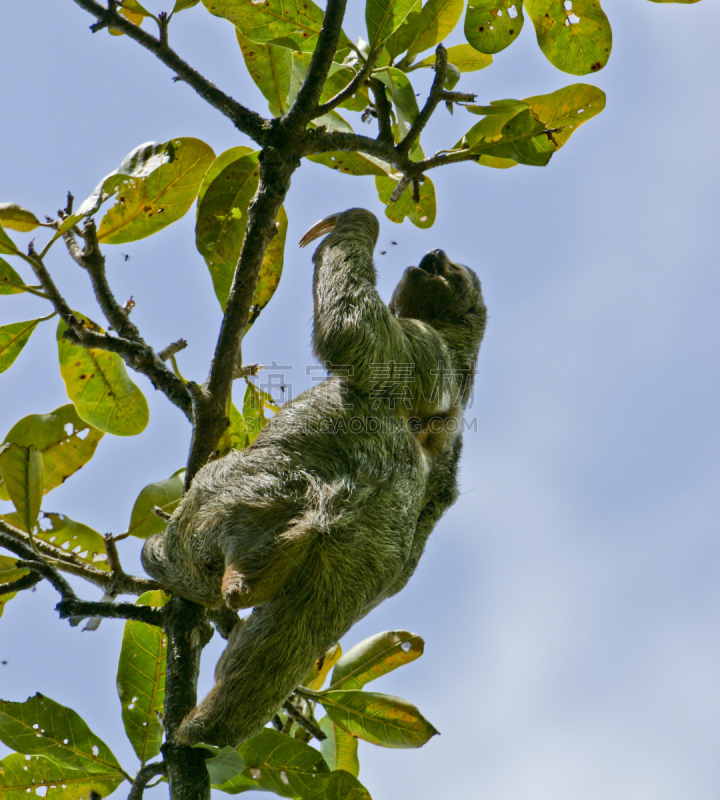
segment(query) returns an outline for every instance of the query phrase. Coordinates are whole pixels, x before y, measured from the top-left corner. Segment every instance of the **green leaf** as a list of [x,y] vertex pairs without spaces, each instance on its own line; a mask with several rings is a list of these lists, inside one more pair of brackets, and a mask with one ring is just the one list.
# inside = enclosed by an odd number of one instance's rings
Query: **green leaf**
[[376,177],[375,180],[379,198],[386,205],[385,214],[392,222],[401,223],[407,216],[415,226],[422,228],[429,228],[434,224],[436,213],[436,201],[433,182],[427,176],[420,186],[420,202],[416,204],[408,187],[397,202],[391,203],[391,197],[399,182],[391,178],[381,177]]
[[14,203],[0,203],[0,220],[5,227],[22,232],[30,231],[38,227],[41,223],[32,212]]
[[359,689],[370,681],[378,678],[397,668],[418,658],[423,654],[424,642],[420,636],[409,632],[400,630],[383,632],[370,637],[352,648],[338,661],[333,672],[330,689]]
[[358,739],[334,723],[329,717],[325,716],[318,723],[327,738],[320,743],[320,751],[331,770],[344,770],[355,777],[359,774]]
[[[36,538],[53,545],[69,553],[73,553],[77,559],[103,571],[109,571],[109,567],[104,539],[98,532],[83,524],[71,519],[65,515],[53,512],[43,512],[41,526],[35,534]],[[47,520],[49,527],[43,525]]]
[[125,778],[119,769],[109,768],[104,772],[75,769],[63,763],[59,763],[43,756],[35,755],[28,757],[16,752],[5,757],[0,763],[0,799],[5,800],[22,800],[30,796],[41,796],[49,800],[82,800],[89,797],[103,798],[111,795]]
[[279,116],[287,112],[287,100],[290,89],[292,70],[292,51],[269,43],[265,44],[254,42],[244,36],[240,30],[236,27],[236,36],[250,76],[268,101],[271,113],[275,116]]
[[211,757],[205,759],[205,766],[209,774],[211,784],[216,785],[222,784],[232,779],[241,774],[245,766],[243,761],[236,749],[230,746],[226,746],[221,748],[203,743],[194,745],[195,748],[203,749],[211,753]]
[[[163,713],[164,709],[167,639],[162,629],[139,621],[128,620],[125,624],[117,675],[117,689],[122,707],[122,717],[125,731],[139,759],[144,763],[159,754],[163,739],[163,729],[156,713]],[[135,602],[139,605],[163,606],[170,597],[160,590],[145,593]]]
[[[136,435],[144,430],[149,420],[149,411],[146,399],[129,377],[122,358],[117,354],[99,349],[86,348],[75,345],[62,337],[68,326],[61,320],[58,326],[57,335],[60,369],[68,395],[80,417],[102,431],[120,436]],[[105,332],[84,315],[73,312],[77,320],[85,327],[96,332]]]
[[210,182],[204,183],[202,191],[202,199],[198,202],[195,233],[197,250],[205,257],[215,262],[236,264],[239,255],[247,222],[247,208],[257,189],[259,171],[257,151],[242,155],[230,163],[218,174],[213,176]]
[[37,693],[21,703],[0,700],[0,741],[19,753],[44,756],[64,766],[94,774],[119,774],[121,770],[116,758],[104,742],[91,731],[87,725],[75,711]]
[[273,792],[285,798],[306,797],[325,785],[318,786],[318,781],[324,776],[329,776],[330,771],[320,752],[300,741],[274,730],[264,729],[263,731],[240,746],[237,750],[245,764],[245,769],[241,774],[217,787],[223,791],[233,794],[254,789]]
[[[91,459],[104,433],[80,418],[72,404],[66,404],[48,414],[34,414],[23,418],[13,426],[4,438],[3,442],[13,442],[23,446],[34,445],[42,453],[44,466],[44,494],[61,484]],[[8,499],[6,490],[0,483],[0,499]]]
[[342,655],[342,648],[339,643],[335,643],[318,659],[314,663],[310,670],[301,681],[301,685],[312,690],[319,690],[322,686],[329,671],[335,664]]
[[31,533],[35,527],[41,506],[43,482],[43,465],[42,454],[35,446],[24,447],[10,442],[0,447],[0,474],[7,492],[18,514],[20,524],[26,532]]
[[343,770],[338,770],[331,773],[323,789],[317,792],[304,796],[305,800],[371,800],[370,792],[358,781],[356,777]]
[[370,46],[372,50],[388,38],[403,22],[415,4],[415,0],[366,0],[366,22]]
[[552,136],[556,149],[561,148],[579,126],[598,114],[604,109],[606,100],[604,92],[595,86],[586,84],[574,84],[549,94],[525,98],[524,102],[549,129],[558,129]]
[[[260,3],[249,0],[202,0],[205,7],[213,14],[232,22],[249,40],[261,43],[273,43],[294,50],[313,53],[322,25],[324,13],[312,0],[266,0]],[[348,43],[347,37],[342,34],[340,44],[346,47]]]
[[[491,55],[484,54],[467,44],[451,46],[447,51],[448,59],[448,63],[454,65],[461,72],[470,72],[483,69],[491,64],[493,60]],[[423,67],[430,67],[434,66],[436,58],[434,53],[422,61],[413,65],[412,69]]]
[[470,112],[485,114],[485,118],[470,129],[455,147],[459,148],[466,147],[479,155],[478,164],[495,167],[511,166],[515,163],[523,163],[537,166],[546,164],[553,152],[563,146],[569,137],[581,124],[601,112],[605,104],[605,94],[596,87],[584,84],[574,84],[547,95],[536,96],[522,100],[509,100],[495,101],[489,106],[467,106]]
[[0,373],[8,369],[14,362],[26,344],[41,319],[34,319],[0,326]]
[[277,407],[269,394],[259,389],[253,384],[248,382],[243,402],[243,417],[246,428],[249,445],[253,442],[269,420],[265,416],[265,408],[269,406],[272,409],[276,411]]
[[170,515],[175,510],[182,496],[184,483],[185,469],[180,469],[167,479],[146,485],[141,491],[136,500],[132,509],[128,533],[139,538],[145,539],[153,534],[162,532],[166,527],[166,522],[153,512],[156,506]]
[[172,14],[191,8],[198,4],[201,0],[176,0],[173,9]]
[[[238,157],[233,159],[224,154],[217,159],[225,164],[219,171],[213,163],[201,190],[201,198],[198,204],[196,228],[196,244],[199,251],[204,256],[213,281],[214,290],[222,307],[226,306],[247,223],[247,208],[257,189],[258,175],[257,152],[238,152]],[[282,271],[285,241],[287,232],[287,215],[282,207],[276,221],[277,233],[268,246],[261,268],[252,303],[254,320],[271,298],[279,282]]]
[[25,292],[25,285],[23,280],[17,272],[4,259],[0,258],[0,295],[5,294],[10,294]]
[[534,25],[539,46],[550,62],[557,68],[574,75],[583,75],[598,71],[606,65],[610,55],[612,44],[612,33],[610,24],[598,0],[536,0],[525,0],[525,8]]
[[[28,574],[30,570],[18,569],[15,565],[18,560],[18,556],[0,556],[0,584],[5,584],[10,583]],[[0,615],[1,617],[5,606],[10,600],[16,596],[17,592],[12,592],[0,595]],[[0,769],[0,787],[2,787],[2,773]]]
[[115,190],[117,197],[115,205],[106,212],[98,229],[98,241],[110,244],[119,244],[144,238],[153,234],[179,219],[188,211],[196,197],[203,178],[214,157],[212,149],[202,140],[191,138],[178,138],[164,144],[165,152],[172,157],[147,176],[125,178],[120,185],[116,182]]
[[492,54],[500,52],[516,40],[524,24],[523,5],[523,0],[469,0],[464,26],[465,35],[471,46],[481,53]]
[[236,146],[225,151],[215,158],[206,172],[198,192],[198,205],[201,203],[208,188],[219,174],[228,166],[239,159],[243,156],[258,152],[249,147],[243,146]]
[[219,455],[224,455],[232,449],[244,449],[249,443],[248,433],[243,416],[238,410],[235,405],[231,403],[228,410],[229,425],[225,430],[218,444],[218,449]]
[[20,252],[12,240],[5,231],[1,223],[0,225],[0,253],[7,254],[18,255]]
[[388,37],[384,44],[384,53],[387,53],[388,61],[394,60],[397,56],[406,51],[415,38],[420,20],[422,9],[422,4],[421,0],[415,0],[409,13],[401,25],[392,35]]
[[377,745],[395,748],[415,748],[423,746],[437,731],[420,713],[416,707],[401,698],[358,690],[334,690],[330,689],[317,694],[317,699],[325,708],[330,719],[349,733]]
[[428,0],[423,7],[416,24],[415,34],[411,43],[408,48],[408,57],[413,58],[418,54],[443,42],[456,26],[462,13],[464,5],[464,0]]

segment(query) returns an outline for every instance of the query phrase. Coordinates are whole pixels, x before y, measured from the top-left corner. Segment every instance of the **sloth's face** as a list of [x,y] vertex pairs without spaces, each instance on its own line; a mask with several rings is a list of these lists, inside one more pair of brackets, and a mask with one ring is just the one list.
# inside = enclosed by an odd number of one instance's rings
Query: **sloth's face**
[[407,268],[393,294],[389,307],[397,317],[418,319],[432,324],[439,321],[451,322],[459,319],[469,313],[480,313],[484,308],[479,280],[473,271],[462,265],[452,262],[442,250],[432,250],[425,255],[417,267],[413,266]]

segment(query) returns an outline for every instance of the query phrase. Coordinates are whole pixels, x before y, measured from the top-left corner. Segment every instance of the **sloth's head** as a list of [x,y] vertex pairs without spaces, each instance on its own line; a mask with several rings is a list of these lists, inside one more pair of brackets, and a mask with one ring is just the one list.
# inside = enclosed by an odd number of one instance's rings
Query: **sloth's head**
[[413,266],[407,268],[393,293],[389,306],[392,312],[398,317],[422,320],[432,325],[446,323],[463,323],[473,317],[482,318],[483,325],[486,313],[479,279],[471,269],[450,260],[443,250],[432,250],[423,257],[417,267]]

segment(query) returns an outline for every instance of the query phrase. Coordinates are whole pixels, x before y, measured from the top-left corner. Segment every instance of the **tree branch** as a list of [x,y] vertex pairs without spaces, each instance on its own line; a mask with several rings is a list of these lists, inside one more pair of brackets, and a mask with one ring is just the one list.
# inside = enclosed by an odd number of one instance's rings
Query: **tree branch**
[[377,78],[370,79],[370,86],[375,102],[375,108],[377,115],[379,131],[377,142],[393,147],[394,143],[391,120],[391,107],[386,95],[385,85]]
[[[52,560],[55,567],[62,571],[82,578],[100,587],[105,591],[114,590],[123,594],[141,595],[147,591],[162,588],[156,582],[147,578],[140,578],[123,573],[121,580],[116,579],[109,573],[98,569],[81,561],[74,555],[45,542],[36,536],[35,543],[40,553]],[[0,520],[0,545],[24,559],[37,560],[37,555],[32,546],[31,537],[23,531],[8,524],[4,520]]]
[[443,45],[439,44],[436,49],[435,75],[429,95],[422,109],[412,124],[410,129],[404,138],[397,146],[398,153],[404,156],[408,154],[430,119],[437,106],[443,99],[444,92],[443,88],[447,74],[447,51]]
[[248,209],[248,221],[238,263],[236,267],[229,296],[209,374],[203,389],[189,387],[193,393],[195,420],[185,480],[186,491],[197,472],[207,461],[227,425],[225,412],[235,369],[239,362],[241,338],[248,321],[251,303],[263,258],[270,242],[276,233],[276,217],[288,191],[292,174],[301,163],[286,130],[278,133],[278,146],[271,145],[263,149],[259,162],[259,182],[257,192]]
[[95,224],[92,219],[87,219],[84,226],[83,233],[85,245],[82,251],[77,243],[72,229],[62,235],[69,253],[79,266],[88,272],[98,304],[113,330],[122,338],[144,343],[137,328],[130,320],[127,312],[117,301],[108,283],[105,268],[105,259],[100,249]]
[[291,107],[282,120],[282,126],[289,131],[305,127],[306,123],[318,116],[318,103],[338,46],[347,0],[328,0],[321,29],[305,79]]
[[65,596],[55,607],[61,618],[77,617],[78,620],[89,617],[113,618],[138,621],[158,627],[162,627],[164,618],[162,610],[144,605],[136,605],[132,603],[119,603],[88,601],[80,600],[73,592],[72,596]]
[[42,580],[42,575],[31,573],[8,583],[0,584],[0,596],[20,591],[31,588]]
[[327,740],[327,736],[315,721],[310,719],[304,715],[294,706],[290,700],[286,700],[283,704],[283,708],[291,719],[301,727],[308,733],[319,741]]
[[362,85],[374,67],[380,54],[381,50],[377,48],[377,51],[369,53],[361,68],[347,86],[325,103],[317,107],[316,116],[321,116],[328,113],[353,96]]
[[78,5],[96,18],[98,22],[90,27],[95,32],[105,27],[111,27],[122,32],[145,48],[171,69],[201,97],[234,123],[237,129],[263,145],[266,120],[258,114],[248,109],[220,90],[215,85],[200,74],[162,41],[131,22],[116,10],[115,3],[111,3],[106,7],[94,0],[74,0]]
[[128,796],[128,800],[141,800],[144,790],[152,778],[165,774],[166,770],[166,765],[164,761],[156,761],[144,765],[137,773]]
[[[133,339],[98,333],[81,324],[53,281],[39,254],[35,252],[31,242],[27,256],[20,254],[32,267],[41,286],[68,327],[64,337],[73,343],[84,347],[101,349],[120,354],[128,366],[149,378],[154,387],[163,392],[168,399],[182,410],[188,418],[192,420],[192,404],[186,384],[169,369],[149,345],[144,342],[134,324],[130,323],[125,312],[113,296],[104,274],[104,260],[95,240],[95,248],[91,244],[82,252],[72,236],[66,243],[71,256],[84,268],[88,270],[99,302],[109,321],[119,324],[132,331]],[[92,223],[84,227],[91,240],[94,236],[95,229]],[[86,252],[91,253],[90,260],[86,261]]]

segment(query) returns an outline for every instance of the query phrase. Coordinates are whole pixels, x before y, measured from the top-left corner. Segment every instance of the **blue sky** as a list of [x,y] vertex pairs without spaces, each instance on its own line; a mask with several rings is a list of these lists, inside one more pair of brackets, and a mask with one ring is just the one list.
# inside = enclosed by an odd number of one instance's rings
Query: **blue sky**
[[[605,0],[615,37],[612,57],[604,71],[579,80],[554,70],[539,51],[529,21],[518,42],[483,71],[464,76],[457,89],[476,92],[480,101],[547,93],[577,80],[596,84],[607,93],[607,109],[577,132],[547,167],[494,171],[469,164],[432,172],[438,198],[438,222],[427,232],[386,220],[370,178],[349,178],[310,163],[295,175],[287,204],[289,230],[282,285],[244,343],[244,361],[288,365],[294,394],[310,385],[311,260],[295,243],[310,224],[329,213],[361,204],[382,219],[377,262],[380,292],[387,300],[403,269],[437,246],[478,271],[490,314],[469,418],[478,425],[465,439],[461,498],[438,525],[416,574],[405,590],[360,622],[344,639],[346,647],[385,628],[413,630],[426,638],[425,656],[373,687],[411,700],[442,733],[420,751],[388,751],[360,743],[361,778],[376,800],[401,797],[513,800],[715,799],[720,781],[720,649],[717,636],[720,439],[717,422],[720,342],[719,202],[720,8],[709,0],[685,7],[634,0]],[[1,200],[19,202],[41,216],[63,206],[68,188],[81,200],[137,144],[183,136],[202,137],[217,153],[246,141],[132,41],[87,31],[92,20],[69,0],[3,4],[0,34]],[[43,585],[9,603],[1,621],[2,697],[20,701],[37,691],[79,711],[131,771],[137,762],[122,732],[115,680],[122,624],[108,620],[92,635],[56,621],[54,591]],[[158,349],[183,336],[190,345],[179,357],[184,375],[203,380],[221,316],[205,267],[193,244],[193,211],[158,237],[106,249],[109,277],[119,298],[135,297],[134,321]],[[46,497],[45,505],[106,533],[126,530],[133,501],[144,484],[165,478],[183,465],[190,432],[185,419],[137,375],[151,405],[151,423],[137,439],[104,439],[91,464]],[[197,7],[180,15],[171,25],[171,41],[181,54],[229,93],[265,114],[267,106],[247,78],[231,27]],[[56,362],[53,322],[38,330],[10,372],[0,376],[0,436],[25,414],[47,412],[67,402]],[[58,247],[47,263],[73,306],[99,318],[86,277]],[[476,118],[440,109],[423,145],[427,153],[450,146]],[[50,312],[37,298],[10,295],[0,303],[3,324]],[[352,38],[364,34],[361,3],[352,3],[345,29]],[[201,692],[210,686],[219,637],[205,655]],[[136,546],[129,542],[121,552],[126,570],[139,571]]]

